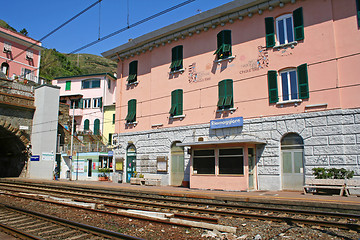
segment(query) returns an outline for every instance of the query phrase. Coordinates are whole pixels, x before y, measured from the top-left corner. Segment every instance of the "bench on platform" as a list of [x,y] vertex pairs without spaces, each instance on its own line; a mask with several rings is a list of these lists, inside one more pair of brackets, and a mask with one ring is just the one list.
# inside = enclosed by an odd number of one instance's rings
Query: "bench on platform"
[[344,179],[305,179],[304,192],[305,195],[307,193],[307,189],[336,189],[340,190],[340,196],[343,196],[346,186],[346,180]]
[[353,189],[359,190],[360,188],[360,179],[347,179],[346,182],[345,191],[346,189],[345,193],[347,196],[350,195],[350,191],[348,190]]

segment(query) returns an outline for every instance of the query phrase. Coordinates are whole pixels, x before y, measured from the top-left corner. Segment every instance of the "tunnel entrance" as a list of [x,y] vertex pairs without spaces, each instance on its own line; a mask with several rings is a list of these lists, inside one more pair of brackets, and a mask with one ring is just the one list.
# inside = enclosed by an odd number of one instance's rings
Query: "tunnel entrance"
[[27,160],[26,146],[24,144],[20,139],[20,138],[10,131],[1,126],[0,127],[0,177],[19,177],[22,171]]

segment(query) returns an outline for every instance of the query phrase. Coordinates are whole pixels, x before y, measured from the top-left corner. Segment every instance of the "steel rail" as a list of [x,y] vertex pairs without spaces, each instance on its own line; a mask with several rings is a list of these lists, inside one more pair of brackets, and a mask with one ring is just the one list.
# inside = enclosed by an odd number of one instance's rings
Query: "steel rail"
[[[190,200],[156,198],[154,197],[137,197],[129,196],[111,192],[104,191],[103,194],[112,195],[118,197],[118,195],[138,199],[145,199],[169,202],[189,204],[210,206],[215,207],[231,208],[252,210],[263,211],[271,211],[281,213],[303,214],[305,215],[320,216],[337,217],[341,218],[348,217],[355,219],[360,219],[360,215],[356,214],[342,213],[335,212],[313,211],[299,209],[279,208],[270,207],[254,206],[240,206],[232,204],[223,204],[207,202],[206,203],[200,202],[188,201]],[[44,191],[48,191],[56,193],[60,193],[58,189],[65,189],[73,192],[76,191],[82,191],[88,193],[94,194],[97,196],[91,196],[92,197],[114,201],[122,201],[130,203],[147,204],[140,200],[116,199],[106,196],[101,196],[102,191],[87,189],[66,187],[60,186],[56,186],[49,185],[45,186],[52,190],[44,189]],[[81,193],[66,193],[70,195],[89,197],[88,195]],[[156,203],[159,207],[164,207],[169,206]],[[40,188],[44,188],[44,186],[35,185],[34,187]],[[21,187],[25,188],[31,188],[26,185]],[[181,208],[176,206],[172,206],[176,208]],[[17,184],[22,185],[21,183],[15,183]],[[0,186],[2,185],[0,182]],[[56,190],[52,189],[56,188]]]
[[8,209],[12,209],[19,212],[24,213],[26,213],[32,216],[36,216],[45,219],[49,219],[52,221],[64,224],[74,228],[74,226],[81,229],[93,234],[100,234],[107,237],[121,239],[138,240],[142,240],[144,239],[140,238],[120,233],[88,225],[57,217],[46,214],[41,213],[25,209],[8,205],[4,204],[0,204],[2,206],[3,206]]
[[4,224],[0,223],[0,229],[7,233],[14,235],[19,238],[23,239],[24,240],[44,240],[46,239],[27,233],[26,233],[11,227]]
[[[302,219],[289,217],[264,215],[264,214],[241,213],[235,212],[228,212],[220,210],[214,210],[194,208],[175,206],[171,206],[160,204],[145,203],[137,201],[136,203],[139,204],[156,205],[157,207],[180,208],[197,212],[208,214],[236,217],[248,218],[275,221],[279,222],[284,221],[291,224],[298,223],[311,225],[315,224],[320,226],[331,227],[335,227],[347,229],[351,229],[356,231],[360,231],[360,225],[351,223],[346,223],[330,221],[326,221],[306,219]],[[107,204],[106,203],[103,205],[108,205],[112,207],[119,207],[119,206]],[[118,201],[118,199],[111,199],[114,201]],[[347,215],[342,215],[340,216],[345,217],[343,216],[350,217]],[[360,218],[356,215],[352,217]],[[74,192],[69,194],[74,195]],[[88,197],[90,195],[84,195]],[[99,198],[97,195],[95,198]],[[277,211],[281,212],[280,210]],[[108,198],[109,197],[103,197]],[[53,191],[55,190],[50,190]]]

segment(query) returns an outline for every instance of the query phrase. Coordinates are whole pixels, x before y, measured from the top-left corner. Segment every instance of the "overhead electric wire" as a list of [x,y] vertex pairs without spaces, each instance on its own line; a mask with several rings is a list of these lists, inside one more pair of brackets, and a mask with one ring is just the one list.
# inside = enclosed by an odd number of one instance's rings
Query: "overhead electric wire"
[[151,20],[155,18],[165,14],[174,10],[190,3],[195,1],[197,0],[188,0],[179,4],[164,10],[153,15],[136,22],[125,27],[116,31],[101,38],[97,40],[83,46],[69,53],[70,54],[76,53],[89,47],[97,43],[105,40],[116,35],[129,29],[134,27]]
[[[44,36],[39,40],[37,40],[37,42],[41,42],[42,41],[56,32],[62,28],[66,25],[74,20],[84,13],[89,10],[93,7],[97,5],[99,2],[100,4],[102,0],[96,0],[96,2],[91,5],[80,12],[62,24]],[[14,60],[25,52],[30,49],[34,46],[38,44],[34,43],[33,44],[29,46],[29,47],[22,51],[17,55],[11,59],[10,58],[10,62]]]

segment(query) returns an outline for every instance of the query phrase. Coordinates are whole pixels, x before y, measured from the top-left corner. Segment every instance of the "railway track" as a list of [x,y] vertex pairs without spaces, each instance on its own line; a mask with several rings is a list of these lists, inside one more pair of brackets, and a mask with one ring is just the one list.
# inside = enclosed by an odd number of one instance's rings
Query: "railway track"
[[0,204],[0,227],[9,233],[14,234],[22,239],[34,239],[38,240],[43,239],[59,239],[57,240],[65,239],[69,240],[84,239],[94,240],[109,239],[141,239],[136,237],[130,236],[123,234],[79,223],[56,217],[19,208],[2,204]]
[[[179,218],[197,221],[211,222],[215,224],[222,218],[226,217],[235,218],[248,218],[268,221],[285,222],[292,224],[316,225],[326,227],[333,227],[354,230],[360,232],[360,215],[333,212],[298,210],[293,209],[240,206],[236,206],[229,204],[222,204],[206,202],[204,203],[196,202],[184,199],[179,200],[149,197],[132,197],[116,193],[103,192],[98,190],[84,189],[56,186],[39,186],[34,186],[6,183],[0,183],[0,190],[13,192],[7,194],[14,194],[14,192],[26,192],[29,194],[39,193],[50,194],[54,196],[71,197],[74,201],[81,202],[94,203],[103,208],[101,212],[111,214],[119,214],[119,209],[129,209],[147,211],[157,211],[172,213]],[[22,196],[37,200],[42,200],[28,196]]]

